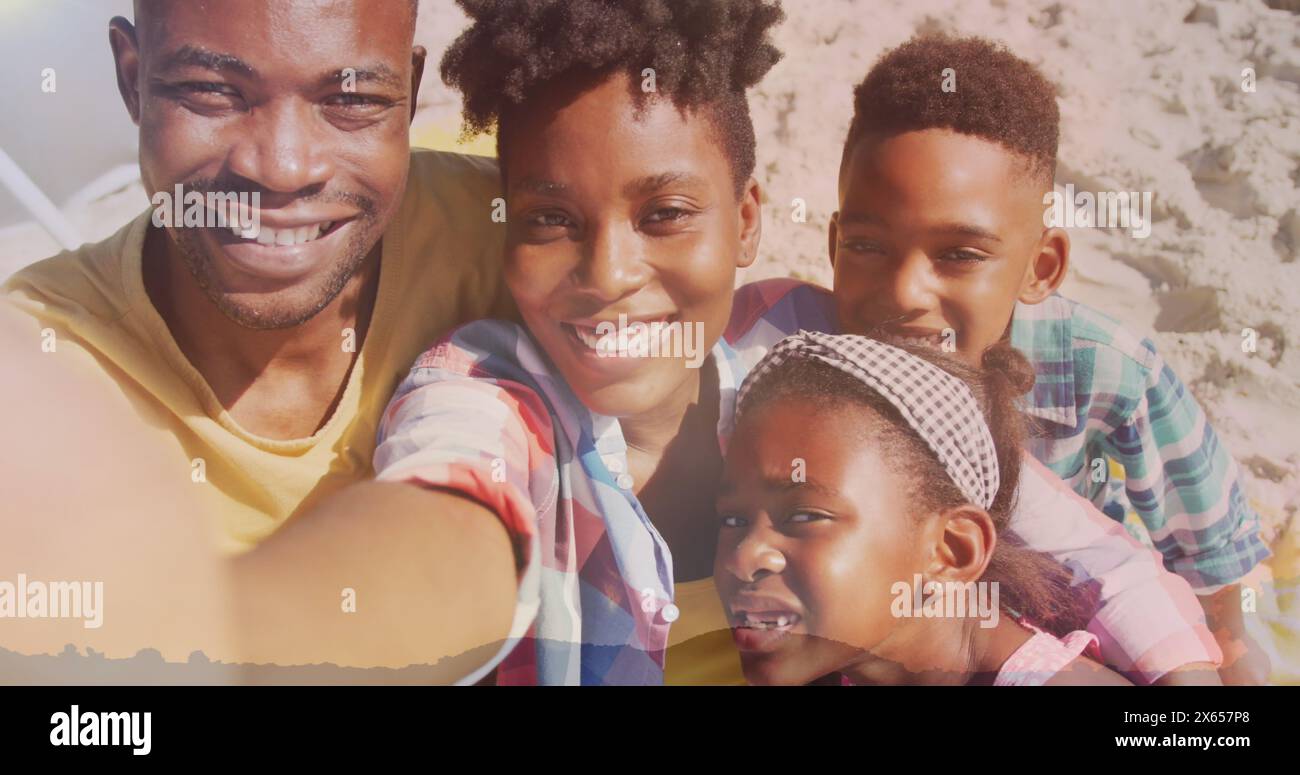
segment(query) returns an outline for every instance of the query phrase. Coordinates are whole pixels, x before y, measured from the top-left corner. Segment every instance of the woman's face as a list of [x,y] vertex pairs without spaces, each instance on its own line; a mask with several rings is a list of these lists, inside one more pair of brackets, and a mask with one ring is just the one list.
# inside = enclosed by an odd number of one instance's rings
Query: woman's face
[[760,199],[757,184],[751,180],[738,200],[730,163],[713,122],[698,112],[682,113],[667,99],[646,99],[638,109],[626,76],[619,73],[577,94],[542,94],[511,120],[505,159],[509,228],[505,277],[524,321],[581,401],[599,414],[624,417],[650,412],[671,396],[696,385],[696,370],[725,329],[730,313],[736,269],[753,261],[759,236]]
[[924,561],[918,527],[911,517],[905,478],[883,456],[878,441],[884,421],[868,408],[840,404],[813,408],[802,398],[777,398],[744,418],[730,443],[717,510],[721,525],[715,564],[715,581],[729,617],[747,680],[755,684],[803,684],[842,669],[869,653],[886,658],[901,623],[890,614],[894,583],[910,581]]

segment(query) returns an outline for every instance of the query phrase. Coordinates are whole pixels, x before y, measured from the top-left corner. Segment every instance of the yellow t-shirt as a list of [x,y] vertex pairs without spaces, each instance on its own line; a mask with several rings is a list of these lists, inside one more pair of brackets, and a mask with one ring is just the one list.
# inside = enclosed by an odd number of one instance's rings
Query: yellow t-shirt
[[142,276],[142,245],[151,220],[148,210],[107,240],[47,259],[19,271],[4,284],[3,295],[32,327],[32,341],[53,341],[60,374],[70,373],[122,395],[145,422],[135,443],[156,443],[174,450],[175,470],[157,471],[158,477],[181,477],[194,484],[195,502],[175,505],[178,516],[197,509],[212,518],[223,547],[233,552],[251,548],[294,516],[348,484],[373,476],[372,462],[378,421],[392,393],[421,351],[456,325],[483,317],[517,317],[500,277],[506,225],[492,221],[492,200],[502,195],[494,159],[418,149],[412,151],[408,183],[398,214],[383,235],[379,285],[370,326],[334,415],[311,437],[278,441],[248,433],[231,418],[200,374],[185,357],[147,295]]
[[679,617],[670,627],[668,647],[665,657],[664,685],[745,685],[739,654],[734,642],[721,601],[711,578],[674,584],[674,603],[679,610]]

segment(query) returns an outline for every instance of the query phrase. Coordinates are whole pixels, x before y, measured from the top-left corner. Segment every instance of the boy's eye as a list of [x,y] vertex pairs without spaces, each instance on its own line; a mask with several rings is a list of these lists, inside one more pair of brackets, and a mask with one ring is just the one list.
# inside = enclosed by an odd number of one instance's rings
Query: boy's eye
[[879,245],[875,243],[863,240],[851,239],[846,239],[839,242],[839,249],[851,253],[863,255],[884,253]]
[[677,206],[663,206],[655,209],[646,216],[641,225],[651,233],[672,233],[688,225],[691,219],[697,212],[693,210]]
[[655,211],[649,216],[648,220],[653,222],[660,221],[669,221],[678,220],[686,216],[687,212],[681,208],[673,207],[665,207]]
[[946,261],[958,262],[962,263],[983,261],[987,259],[985,255],[969,249],[956,249],[942,254],[942,259]]

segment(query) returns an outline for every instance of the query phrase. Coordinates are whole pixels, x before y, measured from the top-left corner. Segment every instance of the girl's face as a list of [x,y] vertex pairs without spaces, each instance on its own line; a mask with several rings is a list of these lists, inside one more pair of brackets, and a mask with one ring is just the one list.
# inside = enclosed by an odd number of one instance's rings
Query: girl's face
[[918,528],[910,515],[907,478],[897,473],[873,441],[885,422],[868,408],[837,403],[831,407],[811,407],[804,398],[776,398],[743,419],[730,443],[717,510],[721,523],[714,577],[729,616],[747,680],[756,684],[804,684],[845,667],[870,652],[880,657],[889,653],[899,622],[891,616],[892,586],[901,580],[911,584],[912,574],[924,565]]
[[[577,94],[542,94],[511,122],[505,160],[509,227],[505,277],[524,321],[581,401],[599,414],[624,417],[653,410],[673,395],[696,384],[696,369],[724,330],[730,314],[736,269],[753,261],[759,235],[760,197],[752,179],[738,201],[730,163],[713,122],[698,112],[682,113],[668,99],[648,99],[638,108],[625,75],[619,74]],[[634,354],[650,340],[629,339],[630,348],[601,353],[597,341],[617,343],[620,320],[629,323],[660,324],[659,356]],[[662,324],[681,324],[677,335]]]

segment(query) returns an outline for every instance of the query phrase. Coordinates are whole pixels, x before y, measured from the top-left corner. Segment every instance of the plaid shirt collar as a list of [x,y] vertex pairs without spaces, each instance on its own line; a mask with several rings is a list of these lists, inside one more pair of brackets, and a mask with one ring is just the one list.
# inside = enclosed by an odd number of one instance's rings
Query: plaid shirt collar
[[1035,368],[1036,376],[1035,385],[1023,411],[1032,417],[1073,428],[1077,425],[1078,419],[1075,388],[1074,357],[1074,345],[1072,327],[1073,311],[1064,298],[1055,293],[1036,306],[1016,302],[1011,325],[1011,344],[1028,358]]

